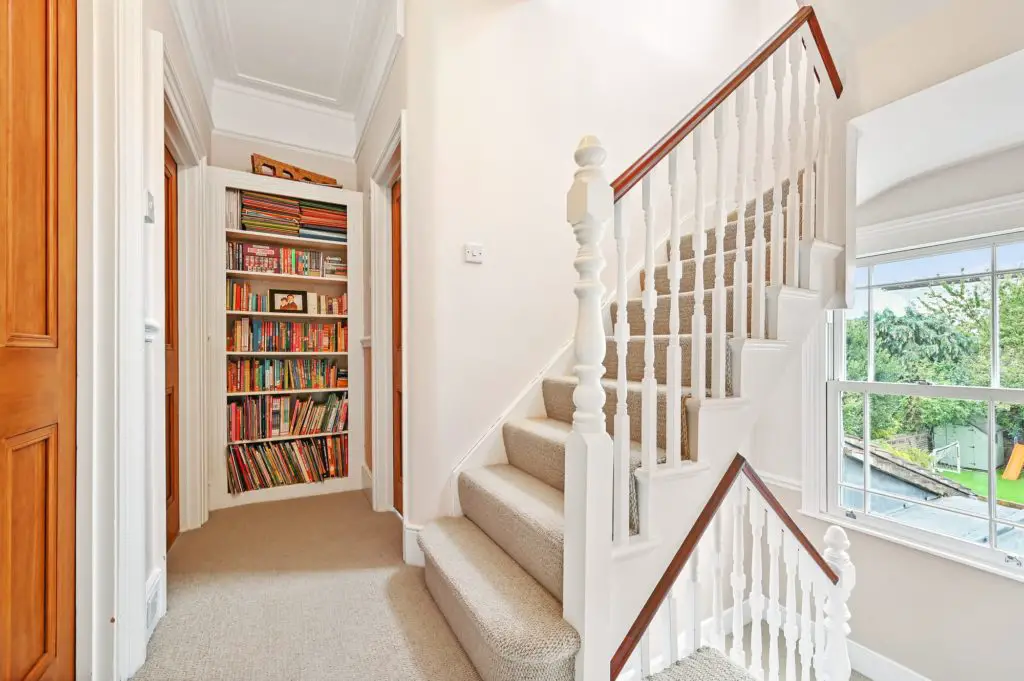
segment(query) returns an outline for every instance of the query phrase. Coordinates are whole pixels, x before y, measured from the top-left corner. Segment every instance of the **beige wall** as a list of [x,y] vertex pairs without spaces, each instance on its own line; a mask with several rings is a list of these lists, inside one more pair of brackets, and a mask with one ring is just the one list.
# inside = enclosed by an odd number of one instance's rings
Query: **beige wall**
[[251,172],[251,154],[256,153],[334,178],[345,188],[356,189],[356,165],[352,159],[338,156],[299,149],[256,138],[251,138],[221,131],[213,131],[212,138],[210,165]]

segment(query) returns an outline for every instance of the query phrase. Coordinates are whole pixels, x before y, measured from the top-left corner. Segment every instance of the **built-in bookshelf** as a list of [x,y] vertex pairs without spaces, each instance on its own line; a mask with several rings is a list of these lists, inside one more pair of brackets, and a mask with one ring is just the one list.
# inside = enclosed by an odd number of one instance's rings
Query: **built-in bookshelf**
[[221,433],[211,467],[210,508],[356,489],[363,486],[362,366],[349,360],[350,339],[360,339],[362,308],[359,264],[362,198],[357,192],[213,168],[213,215],[223,227],[222,279],[225,289],[218,311],[225,333],[217,342],[223,400],[216,400]]

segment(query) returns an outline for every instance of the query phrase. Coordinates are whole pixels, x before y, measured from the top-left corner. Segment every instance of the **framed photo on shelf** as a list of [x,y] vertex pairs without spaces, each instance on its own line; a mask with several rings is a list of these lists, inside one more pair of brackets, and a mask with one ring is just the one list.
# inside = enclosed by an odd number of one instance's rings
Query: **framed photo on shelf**
[[306,303],[306,291],[302,290],[277,290],[271,289],[269,292],[271,312],[298,312],[303,313],[307,312]]

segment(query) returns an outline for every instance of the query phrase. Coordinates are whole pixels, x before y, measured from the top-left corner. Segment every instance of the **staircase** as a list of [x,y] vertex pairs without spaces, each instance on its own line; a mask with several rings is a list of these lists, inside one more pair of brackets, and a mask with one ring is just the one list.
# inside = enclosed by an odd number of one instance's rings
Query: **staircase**
[[[791,647],[791,658],[809,666],[818,645],[817,679],[848,680],[845,601],[852,584],[843,539],[833,535],[834,574],[736,451],[743,451],[774,381],[795,363],[802,342],[843,286],[839,284],[845,227],[840,229],[830,175],[829,105],[841,90],[816,21],[809,6],[798,14],[697,109],[613,184],[605,180],[600,142],[586,137],[575,154],[579,169],[569,196],[569,217],[581,249],[577,258],[579,311],[572,374],[545,376],[539,390],[544,413],[503,424],[504,462],[463,467],[456,474],[461,516],[438,519],[419,532],[428,589],[484,681],[560,681],[605,679],[616,648],[612,678],[747,679],[761,668],[741,645],[740,607],[732,618],[731,662],[724,658],[726,620],[721,591],[744,603]],[[774,580],[782,552],[789,581],[784,604],[775,590],[761,594],[761,578],[747,580],[741,554],[753,535],[756,572],[761,568],[760,539],[764,524]],[[603,301],[601,234],[611,218],[617,247],[615,300]],[[649,630],[660,608],[670,607],[668,645],[654,665]],[[639,276],[626,248],[634,222],[645,230]],[[722,541],[728,529],[733,543],[731,584],[727,584]],[[691,593],[686,626],[680,627],[675,592]],[[714,560],[687,572],[698,543]],[[767,162],[769,104],[775,115],[771,165]],[[669,186],[656,186],[652,169],[666,164]],[[709,599],[712,623],[704,635],[702,599]],[[824,594],[829,594],[832,620],[826,628]],[[805,595],[799,617],[795,598],[800,587]],[[818,595],[819,618],[813,617],[812,594]],[[659,225],[655,212],[668,213]]]

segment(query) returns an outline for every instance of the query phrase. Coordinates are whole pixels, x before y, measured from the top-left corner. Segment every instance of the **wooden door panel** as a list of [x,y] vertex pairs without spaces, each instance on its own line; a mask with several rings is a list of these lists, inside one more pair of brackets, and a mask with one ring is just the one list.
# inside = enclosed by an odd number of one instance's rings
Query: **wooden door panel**
[[179,403],[178,380],[179,374],[178,345],[178,208],[177,163],[169,149],[165,148],[164,168],[165,220],[165,376],[166,383],[165,408],[166,517],[166,545],[169,549],[177,538],[180,528],[179,466]]
[[403,500],[404,482],[402,438],[403,401],[402,396],[403,373],[402,354],[402,299],[401,276],[401,232],[402,228],[401,207],[401,180],[397,179],[391,187],[391,197],[392,299],[392,353],[393,409],[392,437],[393,451],[393,492],[394,506],[399,513],[404,513]]
[[62,681],[74,677],[75,493],[75,403],[76,127],[75,0],[40,0],[31,2],[0,2],[0,165],[0,482],[0,681]]

